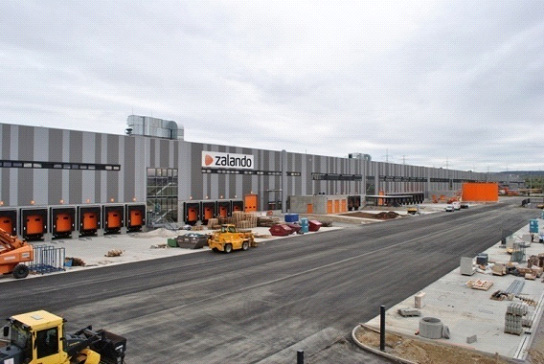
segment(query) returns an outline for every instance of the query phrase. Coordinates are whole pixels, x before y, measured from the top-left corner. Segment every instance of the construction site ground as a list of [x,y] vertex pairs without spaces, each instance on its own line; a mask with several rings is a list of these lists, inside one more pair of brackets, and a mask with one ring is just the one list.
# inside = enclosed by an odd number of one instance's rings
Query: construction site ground
[[[387,309],[386,314],[386,330],[388,337],[385,352],[418,363],[455,363],[466,362],[489,363],[525,360],[529,354],[530,363],[544,363],[544,341],[542,317],[544,290],[544,276],[529,280],[508,274],[503,276],[493,275],[490,267],[495,263],[508,263],[511,258],[502,242],[498,243],[486,251],[489,257],[488,269],[477,268],[473,275],[462,275],[459,267],[452,271],[416,294]],[[513,302],[526,302],[529,312],[526,317],[533,321],[532,327],[525,327],[521,335],[504,333],[506,308]],[[379,348],[380,315],[354,330],[354,338],[362,344],[375,349]],[[431,317],[440,319],[450,332],[450,338],[446,338],[430,340],[419,337],[419,324],[422,317]],[[538,235],[532,244],[528,238],[529,225],[514,233],[515,239],[520,242],[525,235],[527,241],[526,258],[544,253],[544,244],[538,242]],[[514,280],[521,280],[524,284],[521,294],[511,300],[492,300],[491,295],[498,290],[506,290]],[[417,309],[422,316],[404,317],[399,313],[399,309]],[[481,283],[484,288],[490,286],[487,290],[469,288],[469,281]],[[423,307],[417,308],[416,298],[419,294]],[[540,229],[543,229],[543,221],[539,220]],[[527,266],[526,259],[519,266]],[[475,341],[470,343],[471,336]]]
[[[537,306],[529,306],[534,319],[533,327],[520,336],[503,333],[505,312],[509,301],[493,301],[489,297],[496,290],[506,288],[515,277],[511,276],[494,276],[487,272],[478,272],[471,276],[462,276],[457,268],[424,289],[422,316],[404,318],[397,314],[398,308],[414,307],[415,297],[411,296],[387,310],[386,322],[388,335],[387,352],[421,363],[448,363],[445,358],[451,358],[452,363],[474,362],[481,363],[497,363],[496,353],[506,360],[513,358],[523,359],[527,354],[530,363],[544,363],[544,330],[541,317],[544,283],[539,279],[525,282],[523,295],[537,302]],[[113,265],[209,251],[207,248],[194,250],[167,247],[166,240],[189,232],[185,230],[174,231],[162,229],[152,231],[132,234],[116,234],[99,237],[82,237],[78,239],[65,239],[55,240],[46,243],[65,249],[66,257],[82,259],[86,266],[65,267],[66,273]],[[450,329],[451,339],[423,340],[417,335],[419,319],[424,316],[438,317]],[[338,215],[327,215],[326,220],[334,222],[332,227],[322,227],[319,233],[340,229],[345,225],[354,224],[383,223],[383,221],[366,216],[362,217]],[[285,237],[269,237],[268,228],[254,228],[258,245],[281,243],[281,239],[289,239],[295,235]],[[498,244],[487,251],[490,261],[507,262],[510,257]],[[370,347],[377,347],[377,334],[371,331],[361,332],[354,337]],[[487,292],[466,287],[467,280],[490,280],[494,284]],[[443,213],[445,204],[420,205],[420,214]],[[382,208],[367,208],[364,213],[375,214],[384,211],[395,211],[401,216],[407,215],[406,209]],[[526,252],[527,256],[544,252],[544,244],[532,243]],[[379,316],[366,323],[371,327],[378,327]],[[466,344],[466,337],[477,335],[477,342]],[[118,257],[107,257],[110,250],[122,251]],[[0,283],[12,281],[11,276],[0,277]],[[529,230],[527,226],[515,234],[520,237]],[[309,218],[324,219],[324,216],[314,215]],[[204,230],[199,233],[207,233],[211,231]],[[41,276],[32,274],[29,278]],[[541,219],[540,228],[544,225]]]

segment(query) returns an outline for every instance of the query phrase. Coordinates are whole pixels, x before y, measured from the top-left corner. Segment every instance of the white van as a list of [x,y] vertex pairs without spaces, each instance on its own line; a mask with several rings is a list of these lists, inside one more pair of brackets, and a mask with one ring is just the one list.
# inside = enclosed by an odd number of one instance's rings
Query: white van
[[460,202],[456,201],[451,203],[453,204],[452,205],[455,210],[459,210],[461,209],[461,205]]

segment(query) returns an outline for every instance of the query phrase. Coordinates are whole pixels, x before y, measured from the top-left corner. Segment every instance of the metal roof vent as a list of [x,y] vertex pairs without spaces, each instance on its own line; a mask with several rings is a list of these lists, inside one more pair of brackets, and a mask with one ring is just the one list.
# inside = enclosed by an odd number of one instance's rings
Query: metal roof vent
[[128,126],[126,130],[127,135],[137,135],[162,138],[170,139],[183,140],[184,138],[184,131],[183,126],[179,127],[175,121],[164,120],[147,116],[131,115],[127,117],[127,124]]
[[371,161],[371,157],[369,154],[359,153],[349,153],[348,156],[348,158],[353,159],[361,159],[365,161]]

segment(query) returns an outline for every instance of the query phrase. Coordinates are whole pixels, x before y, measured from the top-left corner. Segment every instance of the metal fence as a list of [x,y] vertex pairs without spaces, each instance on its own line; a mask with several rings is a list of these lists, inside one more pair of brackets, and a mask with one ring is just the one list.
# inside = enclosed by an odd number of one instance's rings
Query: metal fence
[[31,272],[42,274],[56,272],[65,270],[64,266],[65,260],[65,248],[57,248],[53,246],[47,245],[38,245],[33,247],[34,249],[34,259],[28,266]]

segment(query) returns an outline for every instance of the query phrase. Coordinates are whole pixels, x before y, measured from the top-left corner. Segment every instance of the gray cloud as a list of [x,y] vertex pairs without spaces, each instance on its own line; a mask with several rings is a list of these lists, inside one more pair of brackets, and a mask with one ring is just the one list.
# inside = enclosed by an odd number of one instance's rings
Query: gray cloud
[[0,96],[1,122],[123,133],[127,115],[134,113],[175,120],[184,125],[187,140],[339,156],[352,152],[367,152],[377,159],[420,165],[482,171],[544,168],[541,146],[544,135],[544,13],[541,1],[368,2],[262,1],[240,2],[123,1],[109,2],[12,1],[0,1]]

